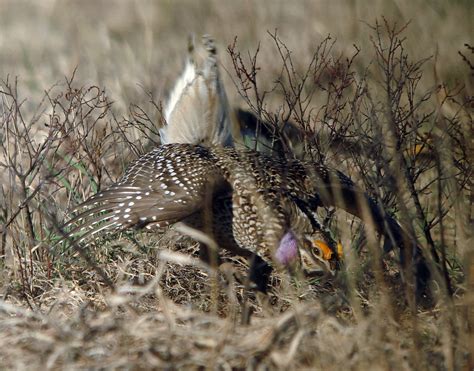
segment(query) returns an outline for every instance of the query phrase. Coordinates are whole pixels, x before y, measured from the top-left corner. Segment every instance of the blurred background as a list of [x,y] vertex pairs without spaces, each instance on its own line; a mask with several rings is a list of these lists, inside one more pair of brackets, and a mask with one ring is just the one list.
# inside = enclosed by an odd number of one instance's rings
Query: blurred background
[[449,1],[435,0],[413,1],[407,0],[341,1],[230,1],[214,0],[192,1],[57,1],[53,0],[31,1],[16,1],[0,0],[0,79],[19,77],[22,95],[32,103],[40,99],[46,89],[70,76],[77,66],[76,82],[106,87],[108,96],[115,102],[113,108],[117,112],[124,112],[130,103],[144,104],[148,99],[144,92],[152,92],[158,101],[164,97],[184,65],[188,35],[193,34],[197,36],[207,33],[216,38],[222,65],[222,72],[231,102],[235,105],[240,102],[229,78],[233,72],[232,63],[225,49],[237,38],[239,49],[253,54],[260,43],[259,64],[263,71],[260,75],[264,88],[267,78],[269,86],[280,72],[281,62],[276,56],[277,51],[268,33],[277,30],[280,38],[292,52],[293,60],[307,67],[316,46],[329,34],[337,40],[332,53],[350,57],[354,52],[354,44],[362,50],[356,62],[364,69],[374,56],[370,43],[371,25],[382,16],[401,25],[409,22],[406,46],[412,59],[435,56],[431,61],[432,74],[425,76],[423,83],[428,87],[435,83],[434,74],[445,83],[466,80],[466,69],[458,52],[465,50],[464,44],[472,41],[474,18],[472,0]]

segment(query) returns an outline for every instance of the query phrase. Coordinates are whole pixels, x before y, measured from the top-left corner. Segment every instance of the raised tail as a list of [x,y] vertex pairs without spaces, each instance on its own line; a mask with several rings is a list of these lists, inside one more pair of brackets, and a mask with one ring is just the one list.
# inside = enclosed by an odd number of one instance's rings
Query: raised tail
[[[232,128],[227,97],[219,74],[216,48],[212,39],[204,35],[202,46],[196,51],[192,39],[189,45],[189,57],[183,72],[172,90],[164,110],[164,116],[166,124],[160,131],[162,144],[179,143],[232,146],[233,142]],[[204,54],[200,49],[205,49]]]

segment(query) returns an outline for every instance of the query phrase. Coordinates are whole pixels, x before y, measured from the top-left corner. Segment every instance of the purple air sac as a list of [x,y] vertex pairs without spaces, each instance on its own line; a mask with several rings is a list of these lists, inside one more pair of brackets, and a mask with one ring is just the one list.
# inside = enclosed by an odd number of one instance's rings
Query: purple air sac
[[281,264],[286,266],[289,265],[297,259],[298,253],[297,241],[296,237],[292,231],[288,231],[282,238],[280,242],[279,246],[275,254],[276,260]]

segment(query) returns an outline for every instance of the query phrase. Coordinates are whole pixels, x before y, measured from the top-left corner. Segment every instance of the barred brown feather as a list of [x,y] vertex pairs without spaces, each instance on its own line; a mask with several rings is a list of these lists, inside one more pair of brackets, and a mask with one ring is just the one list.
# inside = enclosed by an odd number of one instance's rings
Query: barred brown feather
[[[243,151],[217,146],[205,147],[187,144],[168,144],[159,147],[135,161],[116,184],[92,197],[76,209],[83,211],[67,223],[65,227],[73,227],[67,236],[80,236],[80,241],[85,241],[102,232],[138,227],[166,226],[179,221],[185,221],[197,228],[212,232],[219,246],[247,256],[255,253],[270,262],[279,257],[286,263],[288,257],[295,255],[296,240],[317,231],[307,210],[313,210],[320,205],[340,207],[349,212],[373,223],[379,232],[391,236],[392,246],[397,245],[402,249],[416,246],[396,221],[384,213],[383,209],[342,173],[322,166],[296,160],[275,159],[250,150]],[[204,213],[211,215],[211,227],[203,225]]]
[[[205,206],[205,200],[226,187],[228,194],[217,200],[217,206],[225,211],[213,210],[221,216],[220,223],[232,223],[235,240],[241,247],[259,252],[269,239],[274,246],[288,229],[293,229],[302,234],[312,232],[310,222],[294,200],[300,200],[313,208],[321,202],[326,205],[336,204],[359,216],[363,216],[355,205],[355,198],[365,194],[356,188],[352,181],[341,173],[330,170],[322,166],[305,163],[296,160],[274,159],[253,151],[239,151],[230,148],[214,147],[209,148],[184,144],[172,144],[161,146],[135,161],[119,181],[106,190],[99,193],[76,209],[86,209],[68,222],[67,226],[81,224],[70,231],[70,235],[86,233],[82,238],[88,238],[101,231],[123,229],[133,227],[144,227],[148,225],[167,226],[202,210]],[[342,190],[347,200],[352,195],[352,202],[343,205],[338,202],[337,189]],[[373,206],[373,214],[379,219],[377,208]],[[376,203],[366,197],[370,206]],[[231,202],[231,207],[225,204]]]

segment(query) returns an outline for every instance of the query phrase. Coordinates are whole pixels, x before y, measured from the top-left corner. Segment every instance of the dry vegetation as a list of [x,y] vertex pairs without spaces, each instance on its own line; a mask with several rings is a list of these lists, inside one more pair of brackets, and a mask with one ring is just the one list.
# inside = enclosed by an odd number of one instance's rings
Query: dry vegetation
[[[34,4],[0,0],[0,366],[15,369],[64,368],[173,368],[430,369],[472,369],[474,341],[474,270],[472,190],[474,62],[472,17],[474,8],[469,1],[442,2],[374,1],[371,5],[337,2],[234,2],[73,2],[42,1]],[[83,249],[55,244],[63,235],[59,226],[68,216],[68,210],[117,178],[132,159],[159,143],[160,105],[182,65],[187,36],[190,32],[214,34],[220,47],[221,66],[231,103],[252,111],[278,132],[280,123],[290,121],[306,133],[298,148],[299,154],[340,168],[382,202],[417,237],[433,269],[432,297],[415,302],[410,276],[402,283],[396,257],[389,256],[379,265],[379,243],[349,216],[325,209],[331,228],[346,248],[345,266],[338,276],[307,279],[280,271],[273,276],[269,295],[246,291],[236,277],[246,275],[246,261],[229,255],[217,273],[199,261],[196,243],[172,230],[159,235],[132,231],[104,238]]]

